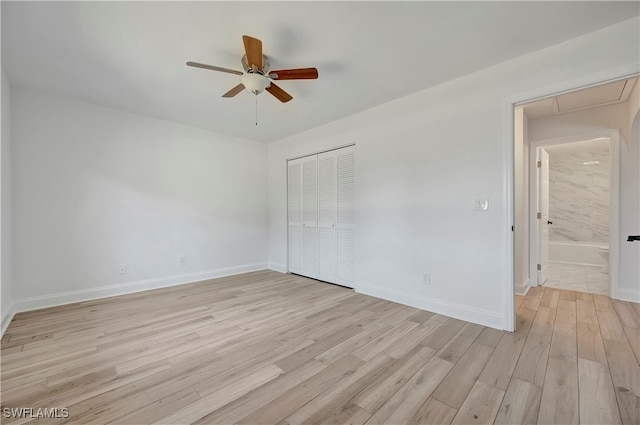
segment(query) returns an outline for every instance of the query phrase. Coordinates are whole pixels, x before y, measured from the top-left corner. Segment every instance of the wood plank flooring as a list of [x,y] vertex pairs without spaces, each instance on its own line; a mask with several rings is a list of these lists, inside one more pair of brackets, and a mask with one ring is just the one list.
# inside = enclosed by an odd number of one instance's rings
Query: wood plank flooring
[[[539,287],[516,299],[518,330],[508,333],[359,294],[347,289],[292,275],[263,271],[198,283],[17,314],[1,341],[1,408],[33,408],[27,418],[2,418],[3,423],[184,424],[466,424],[485,423],[508,424],[599,424],[640,424],[640,307],[636,304],[611,300],[604,296]],[[39,408],[67,408],[69,416],[47,419],[32,418]]]

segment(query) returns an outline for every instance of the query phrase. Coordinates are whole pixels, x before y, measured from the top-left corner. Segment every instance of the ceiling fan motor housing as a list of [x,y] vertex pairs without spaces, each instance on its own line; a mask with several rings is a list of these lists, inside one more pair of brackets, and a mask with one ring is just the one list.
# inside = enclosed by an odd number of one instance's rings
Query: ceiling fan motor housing
[[272,84],[267,76],[270,66],[269,59],[264,55],[262,55],[263,65],[262,69],[258,69],[254,66],[250,67],[248,63],[246,55],[244,55],[241,60],[242,65],[245,71],[245,74],[241,76],[240,80],[247,90],[255,95],[259,94]]
[[252,68],[254,67],[249,66],[246,54],[241,58],[241,63],[243,68],[246,73],[252,73],[256,72],[264,75],[268,75],[270,68],[270,60],[266,55],[262,54],[262,69]]

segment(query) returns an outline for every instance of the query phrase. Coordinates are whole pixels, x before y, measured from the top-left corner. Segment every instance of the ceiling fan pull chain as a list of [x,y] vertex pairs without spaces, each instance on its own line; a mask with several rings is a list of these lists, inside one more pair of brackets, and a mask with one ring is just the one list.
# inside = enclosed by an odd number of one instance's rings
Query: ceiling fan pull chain
[[258,97],[259,96],[255,95],[255,124],[257,127],[258,123]]

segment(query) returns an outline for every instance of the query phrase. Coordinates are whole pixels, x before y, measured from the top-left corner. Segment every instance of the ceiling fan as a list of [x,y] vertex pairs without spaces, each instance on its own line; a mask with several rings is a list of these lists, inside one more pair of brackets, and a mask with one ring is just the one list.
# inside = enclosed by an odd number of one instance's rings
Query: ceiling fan
[[245,89],[254,94],[257,95],[266,90],[283,103],[291,100],[292,96],[275,84],[272,80],[279,80],[318,79],[318,72],[316,68],[307,68],[291,69],[271,71],[269,58],[262,54],[262,42],[258,39],[245,35],[242,36],[246,54],[242,57],[241,62],[244,72],[190,61],[185,64],[189,66],[234,74],[240,76],[240,83],[226,93],[221,97],[234,97]]

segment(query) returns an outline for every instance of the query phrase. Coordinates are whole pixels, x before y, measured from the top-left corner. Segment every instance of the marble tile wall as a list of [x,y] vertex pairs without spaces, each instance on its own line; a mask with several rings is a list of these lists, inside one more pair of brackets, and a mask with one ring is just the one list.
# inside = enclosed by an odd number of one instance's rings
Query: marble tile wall
[[[553,223],[550,227],[550,241],[565,241],[588,242],[607,244],[609,239],[609,153],[607,149],[576,152],[556,152],[549,150],[549,166],[550,190],[549,211],[550,219]],[[600,161],[597,165],[583,165],[589,161]]]

